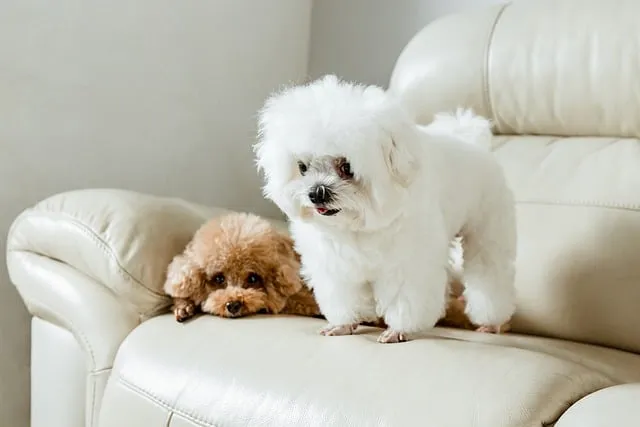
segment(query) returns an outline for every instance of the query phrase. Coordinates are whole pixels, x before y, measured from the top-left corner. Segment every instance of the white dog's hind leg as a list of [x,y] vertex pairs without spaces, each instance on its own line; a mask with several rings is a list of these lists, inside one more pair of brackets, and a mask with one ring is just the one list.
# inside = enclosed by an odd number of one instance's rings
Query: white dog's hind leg
[[467,304],[466,313],[472,323],[479,326],[478,330],[484,332],[500,332],[504,324],[509,321],[515,310],[515,290],[514,286],[516,247],[516,235],[515,214],[513,210],[513,202],[505,195],[505,203],[498,205],[502,210],[487,212],[482,219],[470,225],[464,234],[463,244],[465,299]]
[[447,274],[445,266],[445,257],[439,257],[435,259],[428,259],[422,262],[405,263],[399,268],[386,273],[374,286],[374,292],[388,328],[378,337],[378,342],[385,343],[391,343],[407,341],[409,334],[432,329],[444,312],[446,301]]

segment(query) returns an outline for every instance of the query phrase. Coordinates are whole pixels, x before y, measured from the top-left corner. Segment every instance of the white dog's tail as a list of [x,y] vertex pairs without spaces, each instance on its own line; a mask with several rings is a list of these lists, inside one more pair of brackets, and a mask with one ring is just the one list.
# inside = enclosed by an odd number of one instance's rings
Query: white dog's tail
[[470,109],[459,108],[453,113],[442,113],[436,114],[432,123],[422,128],[432,134],[440,135],[439,134],[455,136],[468,143],[480,146],[487,149],[491,149],[493,137],[491,121],[481,116],[477,115]]

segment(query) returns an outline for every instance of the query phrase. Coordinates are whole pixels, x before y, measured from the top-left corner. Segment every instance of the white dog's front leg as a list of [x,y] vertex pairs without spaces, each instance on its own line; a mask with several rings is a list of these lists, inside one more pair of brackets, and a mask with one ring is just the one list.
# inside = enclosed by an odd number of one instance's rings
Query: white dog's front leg
[[426,261],[421,263],[406,263],[399,268],[393,270],[384,275],[374,286],[374,292],[388,328],[377,340],[382,343],[395,343],[409,340],[409,334],[432,329],[445,310],[446,297],[447,275],[444,263]]
[[360,322],[375,317],[375,308],[371,292],[367,290],[364,284],[349,283],[325,276],[317,278],[311,280],[316,300],[322,313],[328,321],[328,325],[319,332],[324,336],[335,336],[353,334]]

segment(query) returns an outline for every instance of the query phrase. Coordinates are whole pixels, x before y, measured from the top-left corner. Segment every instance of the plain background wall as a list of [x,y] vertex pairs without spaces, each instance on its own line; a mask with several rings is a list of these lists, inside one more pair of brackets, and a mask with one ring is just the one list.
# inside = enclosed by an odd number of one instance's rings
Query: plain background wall
[[429,22],[445,14],[482,7],[493,4],[505,3],[505,0],[315,0],[313,4],[311,41],[309,63],[309,75],[314,78],[329,73],[334,73],[346,79],[387,87],[388,82],[396,59],[402,49],[411,38],[416,33]]
[[[284,82],[332,72],[353,80],[386,85],[397,55],[410,37],[432,19],[445,13],[501,1],[492,0],[315,0],[311,14],[311,0],[212,0],[205,2],[165,0],[112,0],[108,2],[74,0],[0,0],[0,236],[0,251],[4,253],[4,237],[11,221],[20,211],[47,196],[60,191],[90,187],[117,187],[187,199],[276,216],[276,209],[261,198],[250,149],[255,133],[255,113],[270,91]],[[28,426],[29,317],[0,263],[0,418],[5,426]]]
[[[0,0],[0,242],[0,250],[4,255],[6,230],[18,212],[53,193],[83,187],[117,187],[186,198],[194,201],[275,215],[277,210],[262,199],[250,147],[255,135],[255,113],[269,92],[284,81],[306,76],[311,0],[211,0],[207,1],[135,0],[86,1],[82,0]],[[0,425],[26,427],[28,423],[29,318],[23,304],[6,275],[5,262],[0,265]]]

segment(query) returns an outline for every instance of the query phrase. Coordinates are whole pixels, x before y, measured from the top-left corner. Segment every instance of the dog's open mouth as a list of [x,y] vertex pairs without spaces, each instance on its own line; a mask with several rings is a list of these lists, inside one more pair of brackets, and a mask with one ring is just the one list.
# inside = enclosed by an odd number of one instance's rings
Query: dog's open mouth
[[332,216],[336,214],[341,210],[337,209],[329,209],[322,207],[316,207],[316,211],[320,214],[324,216]]

